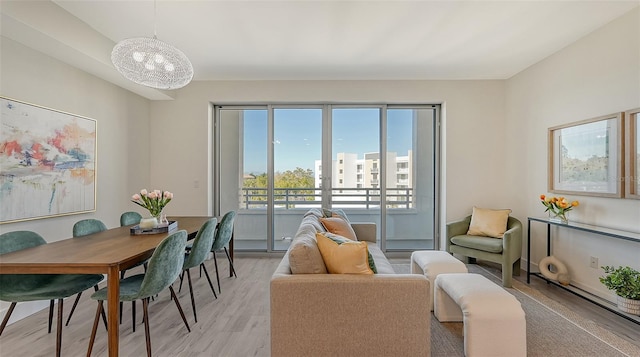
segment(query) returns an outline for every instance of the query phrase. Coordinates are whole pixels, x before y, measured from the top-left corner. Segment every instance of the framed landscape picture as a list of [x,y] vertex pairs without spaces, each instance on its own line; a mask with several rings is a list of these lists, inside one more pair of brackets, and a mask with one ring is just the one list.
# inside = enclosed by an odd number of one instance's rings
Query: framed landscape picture
[[548,132],[549,142],[549,168],[548,183],[550,192],[609,197],[621,197],[623,190],[623,154],[622,150],[623,136],[622,112],[555,127],[549,128]]
[[1,109],[0,152],[0,224],[96,211],[96,157],[97,151],[96,120],[0,96]]

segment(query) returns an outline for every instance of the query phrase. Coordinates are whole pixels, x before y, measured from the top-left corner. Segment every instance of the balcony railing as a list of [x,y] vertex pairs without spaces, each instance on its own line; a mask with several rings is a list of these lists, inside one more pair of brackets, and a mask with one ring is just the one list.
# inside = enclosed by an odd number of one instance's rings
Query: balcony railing
[[[281,209],[288,209],[321,207],[322,194],[320,188],[274,188],[274,207]],[[380,188],[332,188],[332,203],[334,207],[351,208],[362,208],[367,209],[380,207]],[[240,189],[242,194],[241,201],[241,207],[248,210],[253,209],[266,209],[268,193],[266,188],[244,188]],[[413,201],[412,188],[388,188],[386,191],[386,204],[389,209],[397,208],[408,209],[413,208]]]

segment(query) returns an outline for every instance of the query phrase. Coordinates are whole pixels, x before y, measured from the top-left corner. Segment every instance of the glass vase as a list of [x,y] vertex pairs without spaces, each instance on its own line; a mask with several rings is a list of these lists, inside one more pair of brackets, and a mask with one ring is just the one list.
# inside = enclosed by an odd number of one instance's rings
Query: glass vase
[[152,229],[157,228],[159,223],[157,217],[151,216],[150,217],[146,217],[141,219],[139,225],[140,229]]
[[568,224],[567,212],[565,211],[559,211],[557,212],[549,210],[548,212],[549,214],[549,221],[558,223],[567,224]]

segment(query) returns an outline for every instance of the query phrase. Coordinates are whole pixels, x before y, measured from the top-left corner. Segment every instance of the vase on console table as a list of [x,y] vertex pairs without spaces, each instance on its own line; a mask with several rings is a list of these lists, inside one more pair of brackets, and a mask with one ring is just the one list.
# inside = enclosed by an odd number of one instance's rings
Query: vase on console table
[[550,210],[548,211],[549,215],[549,221],[558,223],[567,224],[568,224],[567,212],[553,212]]

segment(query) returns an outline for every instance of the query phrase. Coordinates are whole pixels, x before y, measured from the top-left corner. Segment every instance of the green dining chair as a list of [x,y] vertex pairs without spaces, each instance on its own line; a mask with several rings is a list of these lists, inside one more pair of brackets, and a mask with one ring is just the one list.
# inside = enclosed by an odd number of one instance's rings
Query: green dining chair
[[85,236],[107,230],[106,225],[101,221],[97,219],[86,219],[78,221],[74,224],[73,229],[73,237],[80,237]]
[[226,246],[227,246],[231,239],[233,234],[234,222],[236,215],[236,211],[229,211],[223,216],[217,229],[211,252],[213,252],[214,263],[215,265],[218,288],[219,293],[221,294],[219,272],[216,256],[216,252],[217,252],[223,249],[228,259],[233,276],[237,277],[234,267]]
[[[187,232],[181,229],[165,238],[156,248],[148,263],[147,273],[130,276],[120,281],[119,301],[129,301],[142,300],[145,328],[147,356],[152,357],[149,330],[149,323],[148,306],[150,298],[168,287],[172,298],[189,332],[190,328],[174,290],[171,285],[178,277],[182,271],[184,260],[184,255],[187,239]],[[86,356],[90,356],[94,343],[99,317],[104,308],[103,306],[108,294],[108,288],[104,288],[93,294],[91,298],[98,301],[98,305]]]
[[192,245],[186,254],[182,268],[182,273],[180,276],[180,286],[179,291],[181,291],[184,276],[185,272],[187,276],[191,301],[195,321],[197,324],[197,315],[191,277],[190,272],[190,268],[200,266],[204,271],[209,284],[215,298],[217,299],[217,296],[204,262],[211,250],[213,244],[215,231],[217,223],[217,218],[212,218],[207,220],[198,231]]
[[[75,223],[73,227],[72,232],[74,238],[81,237],[96,233],[107,230],[106,225],[102,221],[95,219],[85,219],[79,221]],[[68,317],[65,326],[68,326],[71,319],[74,313],[83,292],[79,292],[77,295]],[[97,285],[93,288],[98,291]]]
[[142,219],[142,215],[140,213],[131,211],[129,212],[125,212],[121,214],[120,219],[120,225],[121,227],[139,224],[141,219]]
[[[103,275],[99,274],[0,274],[0,301],[12,302],[0,326],[0,335],[1,335],[17,303],[22,302],[43,300],[58,301],[57,331],[56,340],[56,357],[61,355],[63,302],[64,298],[77,294],[96,285],[103,280]],[[16,231],[0,234],[0,255],[5,254],[46,244],[45,240],[35,232],[27,231]],[[49,325],[51,325],[52,311],[50,304]]]

